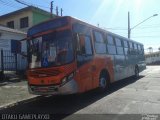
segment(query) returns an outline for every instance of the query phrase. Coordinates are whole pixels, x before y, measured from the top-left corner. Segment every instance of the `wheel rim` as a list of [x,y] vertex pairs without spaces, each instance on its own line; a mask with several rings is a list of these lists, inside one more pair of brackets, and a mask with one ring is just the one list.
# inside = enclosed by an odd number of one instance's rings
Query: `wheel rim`
[[100,88],[104,88],[102,89],[106,88],[106,79],[102,77],[101,79],[100,77]]

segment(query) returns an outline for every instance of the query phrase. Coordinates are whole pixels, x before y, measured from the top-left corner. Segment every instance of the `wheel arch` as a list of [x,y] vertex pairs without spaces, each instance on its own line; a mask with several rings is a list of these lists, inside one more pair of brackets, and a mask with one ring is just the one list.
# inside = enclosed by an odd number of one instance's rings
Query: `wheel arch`
[[100,78],[102,76],[100,75],[104,75],[108,78],[108,82],[111,83],[110,79],[110,75],[107,69],[102,69],[99,75]]

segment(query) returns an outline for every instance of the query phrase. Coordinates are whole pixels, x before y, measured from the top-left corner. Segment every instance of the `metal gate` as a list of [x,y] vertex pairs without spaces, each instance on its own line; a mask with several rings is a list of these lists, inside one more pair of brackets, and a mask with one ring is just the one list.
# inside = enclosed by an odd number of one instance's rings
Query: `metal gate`
[[9,50],[1,50],[0,53],[0,74],[4,74],[5,71],[15,71],[17,73],[19,71],[25,71],[27,67],[27,58],[22,56],[22,55],[15,53],[13,53]]
[[11,51],[5,50],[1,50],[1,71],[17,71],[17,54],[15,53],[11,53]]

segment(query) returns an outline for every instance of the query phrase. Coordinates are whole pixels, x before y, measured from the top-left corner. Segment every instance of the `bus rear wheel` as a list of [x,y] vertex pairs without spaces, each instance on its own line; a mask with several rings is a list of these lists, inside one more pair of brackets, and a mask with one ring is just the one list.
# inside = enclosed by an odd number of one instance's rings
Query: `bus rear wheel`
[[135,78],[139,78],[139,70],[137,65],[135,68]]
[[107,75],[108,74],[101,74],[99,80],[99,87],[100,91],[104,91],[108,89],[109,87],[109,79]]

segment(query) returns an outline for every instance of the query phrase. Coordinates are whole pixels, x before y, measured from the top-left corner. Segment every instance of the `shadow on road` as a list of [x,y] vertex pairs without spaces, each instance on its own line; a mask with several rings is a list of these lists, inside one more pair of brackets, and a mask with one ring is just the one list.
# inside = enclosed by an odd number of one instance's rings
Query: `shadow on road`
[[[14,114],[21,113],[39,113],[43,114],[47,113],[54,114],[54,118],[62,119],[63,118],[67,117],[67,116],[75,113],[75,112],[84,108],[108,95],[113,93],[120,89],[137,81],[133,78],[127,78],[129,79],[125,79],[112,84],[109,90],[103,93],[99,93],[99,91],[97,90],[93,90],[89,92],[83,94],[77,95],[59,96],[42,97],[42,98],[36,100],[31,102],[25,103],[8,108],[1,110],[0,113],[16,113]],[[145,76],[140,76],[140,79],[137,80],[139,80]]]

